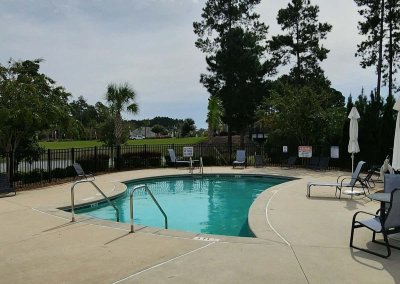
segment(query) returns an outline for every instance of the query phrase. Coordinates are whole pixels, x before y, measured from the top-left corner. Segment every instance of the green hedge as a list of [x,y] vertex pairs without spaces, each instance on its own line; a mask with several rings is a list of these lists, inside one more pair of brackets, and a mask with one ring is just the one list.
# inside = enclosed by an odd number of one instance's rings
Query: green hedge
[[120,164],[121,168],[143,168],[147,166],[148,167],[161,167],[161,153],[159,152],[139,152],[135,153],[125,153],[121,155],[120,160]]
[[109,155],[105,154],[98,154],[97,156],[93,155],[88,155],[82,156],[75,160],[78,164],[79,163],[85,172],[98,172],[107,171],[109,168]]

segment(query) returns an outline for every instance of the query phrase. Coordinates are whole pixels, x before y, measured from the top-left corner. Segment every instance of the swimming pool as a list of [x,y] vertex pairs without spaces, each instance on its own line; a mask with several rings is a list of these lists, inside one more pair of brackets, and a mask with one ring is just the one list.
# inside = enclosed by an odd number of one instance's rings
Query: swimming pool
[[[168,216],[168,228],[175,230],[221,235],[251,237],[252,235],[247,222],[248,211],[252,203],[261,192],[275,185],[291,180],[290,178],[266,176],[262,175],[206,175],[202,176],[167,176],[150,178],[126,182],[128,188],[127,192],[136,185],[146,184]],[[164,228],[164,219],[161,213],[145,191],[139,190],[134,193],[134,223],[154,227]],[[86,214],[100,219],[115,220],[115,212],[113,208],[104,203],[76,210],[78,214]],[[130,213],[129,194],[113,201],[120,211],[120,222],[130,223],[129,211]]]

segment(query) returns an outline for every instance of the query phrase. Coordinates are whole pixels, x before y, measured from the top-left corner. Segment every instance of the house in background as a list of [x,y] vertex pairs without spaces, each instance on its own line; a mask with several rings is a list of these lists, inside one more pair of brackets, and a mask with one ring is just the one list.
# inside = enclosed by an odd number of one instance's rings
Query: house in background
[[134,130],[130,130],[129,133],[129,138],[132,139],[140,139],[151,138],[155,138],[156,136],[156,132],[155,134],[152,130],[151,132],[151,127],[141,127]]

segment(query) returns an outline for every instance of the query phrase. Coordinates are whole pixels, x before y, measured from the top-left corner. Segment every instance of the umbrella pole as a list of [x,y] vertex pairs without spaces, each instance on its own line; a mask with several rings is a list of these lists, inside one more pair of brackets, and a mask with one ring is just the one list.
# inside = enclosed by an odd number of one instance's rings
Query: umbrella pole
[[354,171],[354,153],[352,153],[352,174]]

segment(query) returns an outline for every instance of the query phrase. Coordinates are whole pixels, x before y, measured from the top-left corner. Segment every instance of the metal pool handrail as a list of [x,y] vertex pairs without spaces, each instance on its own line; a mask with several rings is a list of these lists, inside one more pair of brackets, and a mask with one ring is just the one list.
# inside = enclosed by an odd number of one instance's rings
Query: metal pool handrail
[[117,207],[114,204],[103,192],[94,182],[93,180],[81,180],[74,182],[74,183],[71,188],[71,204],[72,222],[76,221],[75,220],[74,211],[74,189],[77,184],[88,182],[92,184],[102,195],[109,204],[114,208],[116,212],[116,218],[118,223],[119,221],[119,211]]
[[[203,161],[201,156],[198,161],[199,163],[199,173],[203,175],[204,170],[203,167]],[[189,173],[193,175],[194,171],[194,162],[191,157],[190,159],[189,172]]]
[[200,172],[203,176],[203,161],[201,156],[199,160],[201,160],[199,162]]
[[144,188],[146,192],[148,192],[152,199],[159,209],[163,215],[165,220],[165,229],[168,229],[168,221],[167,216],[164,211],[159,204],[150,190],[147,186],[148,185],[142,184],[144,185],[140,185],[136,186],[131,190],[130,195],[130,219],[131,229],[130,233],[134,233],[133,216],[133,194],[137,189]]

